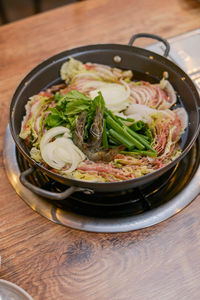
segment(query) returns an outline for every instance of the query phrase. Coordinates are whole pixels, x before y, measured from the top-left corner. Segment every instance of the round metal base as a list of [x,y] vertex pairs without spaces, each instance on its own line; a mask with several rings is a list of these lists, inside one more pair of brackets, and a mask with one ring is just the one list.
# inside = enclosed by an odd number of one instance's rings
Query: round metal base
[[[161,222],[176,214],[186,206],[199,194],[200,188],[199,184],[200,180],[200,140],[198,139],[194,146],[185,158],[169,173],[163,178],[159,178],[162,185],[158,189],[157,182],[151,185],[146,187],[141,191],[130,191],[124,192],[119,195],[115,194],[110,195],[94,194],[94,196],[90,196],[79,193],[72,197],[63,201],[51,201],[40,197],[33,193],[23,186],[19,180],[21,169],[19,164],[18,153],[10,132],[9,127],[7,127],[4,140],[4,147],[3,151],[4,163],[8,178],[17,193],[32,209],[53,222],[76,229],[94,232],[123,232],[145,228]],[[108,205],[98,205],[99,201],[99,197],[107,197],[108,201]],[[126,197],[127,201],[126,200],[122,206],[117,199],[121,197]],[[58,183],[52,182],[51,186]],[[138,201],[138,193],[141,194]],[[116,200],[116,205],[112,205]]]

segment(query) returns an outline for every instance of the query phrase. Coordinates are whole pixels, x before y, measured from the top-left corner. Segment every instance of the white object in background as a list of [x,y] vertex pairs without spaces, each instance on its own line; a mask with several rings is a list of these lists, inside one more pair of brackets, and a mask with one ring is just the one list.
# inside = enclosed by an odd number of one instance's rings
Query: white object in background
[[[188,74],[194,82],[200,91],[200,29],[197,29],[172,38],[169,38],[168,41],[170,43],[170,47],[169,58],[174,62]],[[145,48],[156,53],[163,55],[165,47],[161,42],[150,45]]]
[[11,282],[1,279],[0,280],[0,300],[33,300],[33,298],[24,290],[18,286],[14,284]]
[[184,70],[190,75],[195,73],[200,72],[200,29],[181,35],[176,38],[169,39],[169,41],[171,46],[170,55],[169,53],[170,58],[178,64]]

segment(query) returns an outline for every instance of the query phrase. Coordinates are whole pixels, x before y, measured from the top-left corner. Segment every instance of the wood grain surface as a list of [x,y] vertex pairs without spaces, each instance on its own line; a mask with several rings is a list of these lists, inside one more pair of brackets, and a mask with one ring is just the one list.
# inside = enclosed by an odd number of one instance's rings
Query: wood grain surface
[[[4,134],[8,119],[9,104],[14,90],[26,73],[43,60],[54,54],[72,47],[88,44],[101,43],[127,43],[132,34],[140,32],[146,32],[159,34],[166,38],[191,30],[198,28],[200,24],[200,2],[193,0],[169,0],[165,1],[145,0],[89,0],[73,4],[10,24],[0,27],[0,157],[0,253],[2,261],[0,269],[0,277],[18,284],[28,292],[34,299],[49,300],[91,300],[95,299],[108,300],[200,300],[200,197],[196,198],[191,204],[177,215],[158,225],[142,230],[132,232],[113,234],[98,234],[79,231],[57,225],[49,221],[30,209],[17,195],[7,179],[2,160],[2,151]],[[137,45],[143,45],[152,41],[140,40]]]

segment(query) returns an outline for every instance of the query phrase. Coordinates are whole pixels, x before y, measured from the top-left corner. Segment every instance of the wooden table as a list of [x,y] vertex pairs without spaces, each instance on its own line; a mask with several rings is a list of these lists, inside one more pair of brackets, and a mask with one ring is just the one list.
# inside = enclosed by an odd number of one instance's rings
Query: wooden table
[[[95,299],[108,300],[143,300],[200,299],[200,206],[199,197],[180,213],[166,221],[150,228],[133,232],[114,234],[101,234],[89,233],[71,229],[54,224],[30,209],[17,195],[8,181],[1,159],[0,183],[0,253],[2,260],[0,271],[1,278],[11,281],[21,286],[36,299],[47,300],[91,300]],[[140,32],[146,32],[159,34],[166,38],[191,30],[198,28],[200,24],[200,3],[193,0],[169,0],[165,1],[145,0],[90,0],[66,6],[4,26],[0,27],[0,106],[1,110],[0,127],[1,158],[4,132],[8,121],[8,111],[10,99],[16,87],[27,72],[43,60],[56,53],[72,47],[88,44],[101,43],[127,43],[132,34]],[[140,46],[148,41],[139,41]]]

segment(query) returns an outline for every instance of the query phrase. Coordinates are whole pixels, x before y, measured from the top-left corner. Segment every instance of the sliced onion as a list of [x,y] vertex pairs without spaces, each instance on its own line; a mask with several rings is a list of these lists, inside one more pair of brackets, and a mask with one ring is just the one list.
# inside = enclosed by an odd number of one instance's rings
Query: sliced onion
[[57,127],[53,128],[52,128],[45,133],[42,138],[40,144],[40,149],[52,139],[58,135],[63,134],[68,135],[69,138],[70,134],[70,130],[68,128],[60,126]]
[[[68,173],[69,173],[73,171],[83,159],[82,158],[76,150],[78,149],[80,151],[73,143],[71,140],[63,138],[58,138],[57,141],[57,146],[56,155],[65,162],[71,164],[71,167],[67,170],[63,172]],[[73,148],[74,145],[77,148]],[[85,159],[85,156],[84,157]]]
[[56,154],[59,159],[66,163],[71,163],[71,162],[73,158],[73,152],[70,148],[68,142],[67,144],[67,139],[62,138],[58,138],[56,141],[57,148],[56,150]]
[[121,84],[117,83],[105,83],[97,89],[90,92],[90,94],[91,98],[95,98],[100,90],[102,94],[105,101],[106,105],[107,108],[114,112],[119,112],[127,107],[128,103],[128,99],[130,95],[130,90],[129,86],[125,82],[121,80]]
[[[75,170],[80,162],[84,160],[85,156],[78,147],[74,145],[73,140],[69,139],[70,133],[69,129],[59,126],[61,127],[56,127],[51,129],[46,132],[42,138],[40,145],[41,155],[43,159],[48,165],[57,170],[59,170],[63,173],[69,173]],[[52,142],[51,140],[58,135],[64,133],[63,137],[58,137]],[[63,171],[62,168],[70,166],[67,170]]]
[[43,159],[47,164],[53,168],[60,170],[61,169],[65,166],[65,162],[61,160],[55,155],[55,151],[57,147],[57,145],[54,141],[44,146],[41,151],[41,155]]
[[71,145],[71,146],[74,150],[74,152],[75,150],[77,154],[78,153],[82,160],[84,160],[86,156],[85,155],[73,142],[71,139],[68,139],[69,145]]

